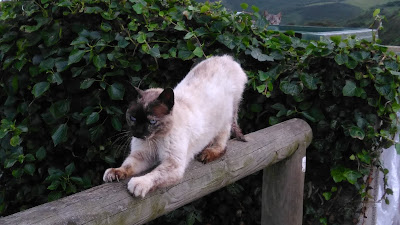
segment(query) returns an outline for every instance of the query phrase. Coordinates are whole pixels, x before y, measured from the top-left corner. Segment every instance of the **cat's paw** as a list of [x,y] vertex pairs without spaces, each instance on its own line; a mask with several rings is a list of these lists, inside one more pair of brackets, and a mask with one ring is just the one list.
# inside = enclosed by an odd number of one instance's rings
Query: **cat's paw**
[[121,180],[125,179],[127,175],[126,171],[122,168],[110,168],[106,170],[103,176],[103,181],[108,182],[112,182],[116,180],[119,182]]
[[153,181],[147,176],[143,176],[139,177],[132,177],[128,183],[128,188],[129,192],[133,194],[136,197],[140,196],[143,198],[149,191],[153,189]]
[[226,148],[224,149],[216,147],[208,147],[206,148],[196,156],[196,159],[201,162],[205,164],[206,163],[208,163],[217,159],[224,155],[226,151]]

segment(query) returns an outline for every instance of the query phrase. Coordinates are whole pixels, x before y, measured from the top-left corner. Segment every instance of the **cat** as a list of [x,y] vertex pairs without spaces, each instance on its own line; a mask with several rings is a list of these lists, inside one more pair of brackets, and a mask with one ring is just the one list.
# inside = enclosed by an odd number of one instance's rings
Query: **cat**
[[278,14],[274,15],[275,14],[270,14],[266,11],[264,11],[264,17],[269,21],[270,25],[278,25],[280,24],[282,15],[280,11]]
[[[143,197],[150,191],[160,187],[167,187],[177,183],[182,179],[188,163],[194,158],[204,163],[210,162],[220,157],[225,153],[227,142],[232,131],[237,140],[246,141],[237,123],[239,106],[245,86],[247,82],[247,77],[241,66],[228,55],[211,57],[197,64],[174,89],[153,88],[145,90],[136,89],[138,93],[138,99],[130,104],[126,112],[126,119],[133,137],[131,141],[131,152],[119,168],[110,168],[105,171],[103,178],[104,182],[111,182],[133,176],[128,183],[128,191],[137,197]],[[137,176],[155,166],[153,170],[143,175]]]

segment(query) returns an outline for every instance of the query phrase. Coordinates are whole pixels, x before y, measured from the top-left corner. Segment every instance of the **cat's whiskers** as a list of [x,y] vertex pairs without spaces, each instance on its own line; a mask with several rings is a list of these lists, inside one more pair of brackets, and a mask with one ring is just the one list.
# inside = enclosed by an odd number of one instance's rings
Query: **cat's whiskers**
[[123,131],[119,133],[113,136],[113,137],[117,137],[112,143],[111,145],[116,148],[116,153],[119,155],[122,149],[124,153],[125,154],[127,149],[128,149],[131,138],[130,131]]

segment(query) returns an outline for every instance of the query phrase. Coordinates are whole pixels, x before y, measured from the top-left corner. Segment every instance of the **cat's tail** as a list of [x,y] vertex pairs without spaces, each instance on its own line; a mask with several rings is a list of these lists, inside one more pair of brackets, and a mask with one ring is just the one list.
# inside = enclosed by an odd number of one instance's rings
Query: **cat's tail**
[[232,124],[232,131],[236,139],[236,140],[244,142],[248,142],[247,141],[244,136],[237,122],[237,120],[234,120]]
[[238,124],[238,115],[240,100],[238,104],[237,102],[235,109],[234,107],[233,118],[232,124],[231,126],[231,130],[234,136],[238,141],[247,142],[247,141],[244,136],[241,129]]

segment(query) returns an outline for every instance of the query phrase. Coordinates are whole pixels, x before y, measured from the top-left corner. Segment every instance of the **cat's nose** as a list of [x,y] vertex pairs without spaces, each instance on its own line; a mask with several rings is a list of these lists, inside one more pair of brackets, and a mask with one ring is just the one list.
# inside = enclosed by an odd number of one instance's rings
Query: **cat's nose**
[[130,130],[132,131],[132,135],[137,138],[144,139],[145,137],[145,133],[146,133],[144,128],[142,127],[135,127],[137,128]]

